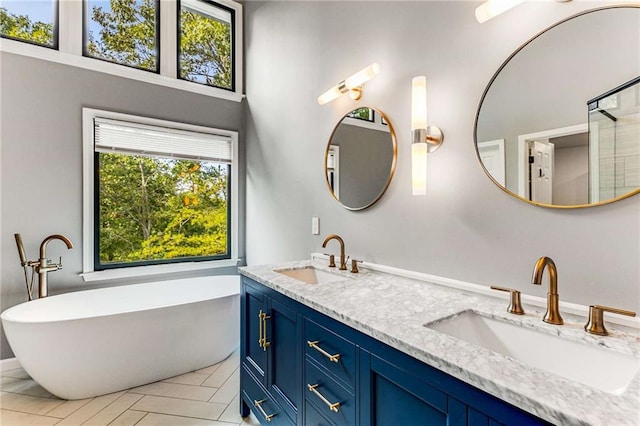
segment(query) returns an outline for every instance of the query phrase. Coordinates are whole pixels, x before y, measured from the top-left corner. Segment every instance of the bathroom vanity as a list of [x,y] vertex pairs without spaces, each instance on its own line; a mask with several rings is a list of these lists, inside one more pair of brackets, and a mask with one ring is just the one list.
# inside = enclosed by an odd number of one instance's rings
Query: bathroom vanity
[[[542,424],[585,425],[636,425],[640,419],[640,378],[637,372],[625,382],[628,372],[605,374],[618,377],[623,383],[593,380],[592,387],[544,370],[448,334],[446,328],[461,322],[463,329],[475,326],[471,322],[485,319],[503,324],[513,323],[526,330],[562,336],[598,351],[604,347],[628,361],[632,372],[638,357],[637,330],[612,326],[608,337],[590,336],[581,329],[582,318],[567,316],[566,325],[561,328],[541,322],[544,309],[525,306],[527,313],[521,317],[506,313],[506,301],[497,294],[495,298],[430,283],[365,269],[357,274],[326,267],[326,262],[316,260],[280,265],[242,267],[241,326],[241,414],[246,415],[252,410],[261,423],[279,425],[383,425],[410,424],[441,425],[526,425]],[[592,368],[607,370],[611,366],[597,365]]]

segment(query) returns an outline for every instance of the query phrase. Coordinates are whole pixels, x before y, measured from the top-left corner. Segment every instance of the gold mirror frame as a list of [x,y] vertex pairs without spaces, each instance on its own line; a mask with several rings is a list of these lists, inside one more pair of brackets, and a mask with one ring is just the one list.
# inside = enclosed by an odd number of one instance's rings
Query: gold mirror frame
[[[393,126],[387,115],[379,109],[365,105],[365,106],[358,107],[353,110],[349,111],[344,115],[340,119],[333,129],[326,146],[324,158],[324,176],[327,189],[333,198],[344,208],[351,211],[359,211],[367,209],[377,203],[384,195],[391,182],[395,172],[397,161],[397,141],[395,131]],[[345,118],[349,118],[347,115],[355,110],[362,108],[368,108],[380,115],[388,127],[391,138],[393,155],[388,177],[385,184],[382,188],[377,196],[372,201],[365,205],[360,207],[353,207],[343,204],[335,194],[329,181],[328,174],[328,159],[331,143],[338,129],[343,122]]]
[[515,56],[526,47],[535,40],[552,29],[566,22],[584,15],[604,10],[624,8],[633,8],[640,9],[640,6],[635,4],[621,4],[619,5],[605,6],[581,12],[564,19],[544,29],[525,42],[506,59],[494,74],[487,85],[480,100],[476,116],[474,127],[474,147],[477,158],[484,172],[496,186],[506,193],[529,204],[542,207],[558,209],[572,209],[594,207],[609,204],[631,197],[640,193],[640,188],[617,197],[611,198],[607,200],[589,204],[563,205],[555,205],[536,202],[523,197],[511,191],[497,181],[486,168],[480,156],[480,152],[478,148],[478,123],[480,116],[481,108],[486,96],[494,82],[500,73],[507,65],[511,60]]

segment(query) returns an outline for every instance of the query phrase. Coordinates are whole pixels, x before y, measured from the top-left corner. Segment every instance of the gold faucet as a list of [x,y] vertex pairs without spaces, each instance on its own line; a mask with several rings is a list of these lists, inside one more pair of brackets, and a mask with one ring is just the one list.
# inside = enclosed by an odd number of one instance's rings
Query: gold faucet
[[325,248],[327,244],[330,240],[335,239],[339,242],[340,246],[340,265],[339,269],[342,270],[347,270],[345,254],[345,246],[344,241],[339,235],[335,234],[331,234],[326,237],[322,245],[323,248]]
[[555,264],[551,258],[543,256],[536,263],[534,267],[532,279],[532,284],[541,286],[543,274],[545,267],[548,267],[549,283],[549,290],[547,296],[547,310],[543,318],[543,321],[551,324],[562,325],[563,321],[559,311],[559,297],[557,289],[557,270]]
[[61,269],[62,269],[62,263],[61,258],[59,264],[50,263],[46,257],[46,247],[49,242],[55,239],[63,241],[69,249],[73,248],[73,244],[66,236],[55,234],[47,237],[41,242],[39,253],[39,260],[35,264],[35,270],[38,274],[39,280],[39,298],[48,297],[48,286],[47,273]]

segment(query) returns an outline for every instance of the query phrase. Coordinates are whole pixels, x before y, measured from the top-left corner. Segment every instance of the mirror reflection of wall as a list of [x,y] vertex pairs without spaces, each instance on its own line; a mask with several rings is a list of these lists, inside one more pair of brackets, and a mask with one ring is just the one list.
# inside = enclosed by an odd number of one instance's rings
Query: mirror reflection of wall
[[395,169],[396,155],[396,144],[393,130],[387,119],[381,112],[368,107],[363,107],[352,111],[345,115],[335,129],[328,144],[325,156],[325,175],[330,192],[345,208],[353,210],[361,210],[374,204],[383,194],[389,184]]
[[[615,150],[610,143],[603,143],[602,154],[595,159],[593,114],[588,113],[587,103],[592,99],[638,77],[640,69],[640,10],[637,6],[613,6],[581,14],[564,21],[534,37],[516,52],[495,75],[486,91],[479,109],[476,125],[476,140],[479,158],[485,170],[498,185],[520,198],[547,206],[571,207],[605,202],[639,192],[640,185],[635,157],[630,153],[624,161],[618,157],[621,151],[640,150],[640,128],[629,124],[622,132],[629,139]],[[504,140],[503,158],[498,150],[489,151],[486,142]],[[612,132],[612,122],[604,124],[601,112],[598,118],[603,134]]]

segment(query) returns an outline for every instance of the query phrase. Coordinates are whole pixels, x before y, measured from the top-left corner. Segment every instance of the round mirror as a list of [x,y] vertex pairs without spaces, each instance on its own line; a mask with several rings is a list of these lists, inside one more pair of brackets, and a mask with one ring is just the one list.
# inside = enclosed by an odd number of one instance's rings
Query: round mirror
[[349,210],[362,210],[375,204],[383,195],[390,183],[395,170],[397,149],[395,133],[391,124],[383,112],[370,107],[361,107],[346,114],[336,126],[332,133],[325,152],[325,176],[328,188],[333,197]]
[[612,6],[585,12],[562,21],[538,34],[513,53],[494,75],[482,97],[475,124],[475,144],[482,166],[493,182],[508,193],[533,204],[557,208],[583,207],[608,203],[640,193],[640,36],[640,8],[636,6]]

